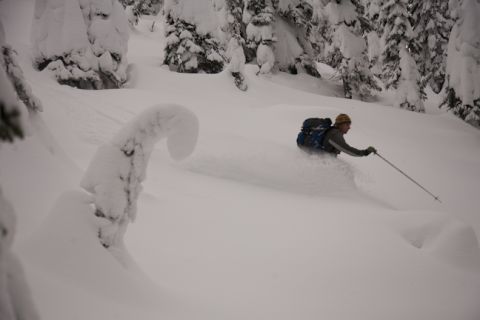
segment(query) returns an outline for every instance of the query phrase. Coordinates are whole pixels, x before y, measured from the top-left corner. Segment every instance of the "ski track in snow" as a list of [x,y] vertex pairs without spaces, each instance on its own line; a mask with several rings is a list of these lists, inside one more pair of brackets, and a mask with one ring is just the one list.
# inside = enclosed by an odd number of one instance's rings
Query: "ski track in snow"
[[256,141],[238,140],[230,137],[227,145],[218,143],[215,152],[198,150],[183,166],[186,170],[206,175],[288,192],[309,195],[345,195],[355,193],[356,189],[354,178],[354,172],[351,166],[340,159],[336,159],[330,156],[310,155],[294,147],[288,147],[267,142],[261,143]]

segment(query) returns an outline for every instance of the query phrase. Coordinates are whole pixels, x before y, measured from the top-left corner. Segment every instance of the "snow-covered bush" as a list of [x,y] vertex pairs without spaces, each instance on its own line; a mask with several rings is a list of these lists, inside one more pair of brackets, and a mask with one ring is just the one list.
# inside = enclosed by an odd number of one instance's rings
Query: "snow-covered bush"
[[119,88],[126,80],[127,61],[126,56],[129,33],[128,21],[123,8],[117,0],[36,0],[32,34],[34,63],[39,70],[47,69],[52,71],[59,83],[65,84],[84,89]]
[[475,126],[480,127],[480,24],[478,20],[480,16],[480,5],[478,1],[474,0],[450,0],[450,7],[453,17],[457,19],[451,32],[448,47],[446,98],[442,104],[447,106],[456,115]]
[[99,222],[99,237],[102,244],[107,248],[119,249],[123,247],[123,236],[129,222],[134,221],[136,214],[136,204],[141,188],[141,184],[145,177],[148,162],[155,143],[166,136],[168,149],[172,158],[179,160],[188,156],[195,147],[198,135],[198,119],[194,114],[182,106],[174,105],[157,105],[143,112],[119,132],[110,143],[99,148],[94,158],[89,166],[81,183],[82,187],[93,194],[96,212]]
[[224,62],[224,53],[217,38],[213,35],[211,30],[204,30],[207,28],[198,26],[194,16],[197,4],[192,3],[192,0],[167,0],[165,3],[164,12],[166,19],[166,27],[165,25],[166,38],[165,55],[164,62],[171,70],[186,73],[195,73],[199,72],[212,73],[218,73],[223,70]]

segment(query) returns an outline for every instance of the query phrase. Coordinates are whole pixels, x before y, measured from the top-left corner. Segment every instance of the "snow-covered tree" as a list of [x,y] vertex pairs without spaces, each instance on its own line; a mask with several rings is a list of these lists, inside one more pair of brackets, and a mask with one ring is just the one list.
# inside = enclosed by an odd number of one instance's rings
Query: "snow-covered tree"
[[274,31],[275,11],[271,0],[245,0],[245,7],[243,13],[243,21],[246,25],[247,43],[247,47],[255,52],[260,73],[269,73],[275,64],[274,48],[273,46],[276,39],[274,35]]
[[95,215],[99,220],[99,237],[103,246],[114,250],[123,250],[123,237],[129,222],[133,222],[136,216],[137,201],[141,188],[141,184],[145,177],[148,162],[155,143],[166,136],[168,149],[171,156],[177,160],[183,159],[191,153],[195,147],[198,135],[198,119],[194,114],[185,108],[177,105],[158,105],[144,111],[118,133],[111,142],[99,148],[94,158],[90,164],[81,183],[82,187],[93,195],[96,209]]
[[12,142],[16,139],[25,137],[25,119],[26,111],[16,98],[14,90],[9,80],[3,65],[0,62],[0,141]]
[[370,66],[372,73],[377,76],[381,76],[381,63],[380,58],[382,51],[382,45],[380,37],[383,33],[383,29],[379,22],[380,10],[385,0],[363,0],[364,12],[364,18],[368,20],[372,28],[366,33],[367,44],[368,58],[370,62]]
[[383,37],[384,48],[381,58],[382,66],[382,77],[385,83],[387,89],[392,88],[397,90],[396,95],[395,105],[413,111],[424,112],[423,100],[425,99],[425,94],[421,85],[420,75],[415,61],[412,57],[408,48],[412,46],[413,39],[413,31],[409,19],[410,18],[407,6],[407,0],[389,0],[384,3],[380,12],[380,24],[383,31]]
[[[35,320],[40,319],[33,302],[29,288],[27,284],[21,263],[11,249],[15,233],[16,213],[4,196],[0,185],[0,320]],[[0,46],[2,50],[0,57],[0,143],[13,142],[17,139],[21,139],[25,136],[26,107],[19,101],[18,96],[23,97],[27,103],[33,101],[27,84],[10,48],[6,43],[3,25],[0,20]],[[37,100],[29,106],[33,112],[35,106],[41,107]]]
[[310,1],[302,0],[280,0],[277,5],[277,16],[275,26],[277,36],[277,40],[275,44],[275,55],[281,71],[288,71],[295,74],[300,72],[304,72],[315,77],[321,77],[316,67],[316,54],[315,49],[317,40],[315,34],[314,9]]
[[[14,86],[16,85],[21,95],[28,103],[31,99],[37,102],[31,106],[40,106],[40,103],[30,95],[22,93],[30,93],[29,88],[22,76],[16,63],[8,62],[9,58],[14,57],[11,51],[9,54],[1,54],[0,57],[0,141],[12,142],[16,139],[21,139],[25,136],[26,126],[26,119],[27,111],[25,107],[17,98],[17,94]],[[10,46],[6,43],[5,34],[2,24],[0,20],[0,48],[2,52],[11,50]]]
[[446,97],[442,105],[446,105],[448,109],[452,110],[456,115],[475,126],[480,127],[480,24],[478,20],[480,16],[480,3],[475,0],[450,0],[450,8],[452,15],[456,20],[455,24],[451,32],[448,45],[448,57],[446,70],[447,74]]
[[333,29],[332,40],[332,45],[335,51],[341,53],[341,59],[340,63],[337,67],[341,74],[343,82],[344,94],[346,98],[352,98],[354,92],[362,99],[366,99],[371,96],[373,90],[380,90],[376,83],[374,78],[369,69],[369,61],[367,55],[367,48],[365,40],[363,37],[363,29],[357,12],[358,10],[357,6],[349,0],[331,0],[325,8]]
[[127,61],[126,56],[129,33],[128,21],[123,8],[117,0],[36,0],[32,34],[34,63],[39,70],[47,69],[52,71],[59,83],[65,84],[84,89],[118,88],[127,80]]
[[135,1],[133,5],[135,11],[140,15],[155,15],[159,13],[163,4],[164,0],[135,0]]
[[245,78],[243,72],[246,59],[242,45],[241,38],[240,40],[236,37],[232,37],[229,42],[227,52],[227,56],[229,60],[228,68],[234,78],[234,82],[238,88],[244,91],[248,88],[245,82]]
[[242,44],[243,47],[245,44],[246,29],[243,23],[244,0],[225,0],[226,8],[226,15],[227,13],[226,21],[228,25],[228,34],[232,37],[237,38]]
[[43,111],[42,105],[39,99],[35,96],[34,96],[30,87],[24,77],[23,72],[18,63],[17,58],[17,54],[15,50],[10,46],[6,44],[2,44],[0,49],[2,56],[0,59],[0,63],[4,68],[10,81],[13,85],[17,94],[19,99],[23,102],[29,111],[30,112],[39,112]]
[[312,22],[314,26],[314,30],[311,43],[315,50],[315,53],[319,61],[335,68],[340,64],[342,57],[340,52],[337,47],[336,49],[331,45],[332,41],[333,30],[326,8],[330,0],[313,0],[313,13]]
[[164,2],[164,0],[121,0],[120,3],[124,6],[127,18],[129,22],[132,27],[138,24],[140,16],[145,15],[156,15],[160,12]]
[[416,47],[412,48],[422,79],[422,85],[426,86],[428,83],[435,93],[439,93],[443,87],[445,80],[446,58],[447,54],[448,38],[453,25],[453,20],[449,18],[448,6],[448,2],[443,0],[433,0],[415,1],[411,0],[410,10],[412,13],[412,25],[414,29]]
[[199,21],[195,11],[201,4],[211,6],[211,2],[194,3],[195,0],[166,0],[164,6],[164,13],[166,20],[165,33],[166,31],[166,41],[164,62],[171,70],[184,73],[195,73],[199,72],[212,73],[217,73],[223,71],[224,61],[224,53],[219,41],[213,34],[212,30],[207,30],[207,28],[198,25]]

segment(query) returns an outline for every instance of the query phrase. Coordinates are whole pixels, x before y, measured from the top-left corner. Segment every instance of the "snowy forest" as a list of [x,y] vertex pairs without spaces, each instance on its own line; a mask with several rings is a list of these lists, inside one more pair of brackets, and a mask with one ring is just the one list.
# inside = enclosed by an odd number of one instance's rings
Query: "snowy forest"
[[[480,222],[476,192],[480,186],[480,0],[0,0],[0,320],[129,319],[245,319],[472,320],[480,319]],[[303,119],[325,115],[334,119],[339,112],[352,115],[354,126],[348,137],[356,145],[371,144],[435,189],[434,201],[392,169],[371,160],[350,158],[344,155],[334,159],[300,153],[294,141]]]
[[[242,67],[245,63],[259,65],[258,73],[266,74],[275,72],[304,73],[320,78],[316,63],[324,63],[337,71],[336,76],[342,82],[344,97],[370,101],[381,90],[393,89],[395,93],[394,106],[423,113],[427,87],[437,94],[443,92],[444,98],[438,107],[444,107],[474,126],[480,126],[479,36],[475,1],[429,1],[293,0],[230,1],[224,0],[125,0],[111,1],[38,1],[35,10],[33,36],[33,62],[39,71],[46,68],[54,73],[59,83],[85,89],[119,88],[127,82],[127,51],[129,29],[125,22],[125,15],[133,29],[141,15],[163,15],[166,39],[164,62],[172,71],[190,73],[218,73],[228,67],[238,86],[244,90]],[[58,10],[63,10],[63,17],[52,20]]]

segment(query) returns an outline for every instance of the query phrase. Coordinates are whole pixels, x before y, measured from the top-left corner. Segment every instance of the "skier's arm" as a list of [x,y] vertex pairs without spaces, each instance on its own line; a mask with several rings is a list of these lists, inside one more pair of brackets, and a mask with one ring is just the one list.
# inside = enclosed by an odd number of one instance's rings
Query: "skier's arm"
[[365,156],[367,155],[366,150],[360,150],[353,147],[347,144],[345,140],[341,134],[334,134],[329,138],[328,143],[331,145],[336,149],[341,152],[344,152],[352,156],[359,157]]

